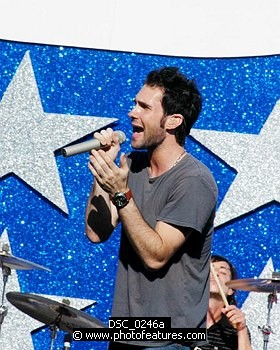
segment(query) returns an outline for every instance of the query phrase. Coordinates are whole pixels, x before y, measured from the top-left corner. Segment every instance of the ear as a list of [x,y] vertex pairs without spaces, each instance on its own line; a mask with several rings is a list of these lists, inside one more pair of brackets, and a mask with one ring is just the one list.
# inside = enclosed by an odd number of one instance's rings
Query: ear
[[229,295],[229,296],[234,294],[234,290],[230,288],[229,287],[227,295]]
[[168,116],[166,122],[166,130],[170,130],[175,129],[180,125],[183,123],[183,116],[180,114],[175,114]]

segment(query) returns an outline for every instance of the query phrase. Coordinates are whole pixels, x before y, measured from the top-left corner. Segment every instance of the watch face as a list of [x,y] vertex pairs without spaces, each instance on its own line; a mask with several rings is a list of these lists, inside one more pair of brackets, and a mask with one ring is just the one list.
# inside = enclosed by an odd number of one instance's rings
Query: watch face
[[113,203],[114,203],[116,207],[121,208],[125,206],[129,202],[124,193],[117,192],[113,198]]

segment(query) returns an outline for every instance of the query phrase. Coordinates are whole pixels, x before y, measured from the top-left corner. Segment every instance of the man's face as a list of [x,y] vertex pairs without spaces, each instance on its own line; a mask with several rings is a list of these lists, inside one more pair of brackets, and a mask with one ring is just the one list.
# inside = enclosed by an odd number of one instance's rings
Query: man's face
[[[219,280],[225,295],[226,296],[231,295],[233,294],[233,290],[224,284],[232,279],[231,274],[230,267],[227,262],[223,261],[218,261],[216,262],[212,262],[213,267],[216,274]],[[215,295],[220,294],[218,286],[212,273],[211,271],[210,274],[210,295]]]
[[165,129],[164,116],[162,105],[163,92],[161,88],[144,85],[138,93],[135,99],[135,107],[130,111],[129,116],[131,119],[133,130],[131,144],[134,149],[153,148],[159,145],[164,141],[166,133]]

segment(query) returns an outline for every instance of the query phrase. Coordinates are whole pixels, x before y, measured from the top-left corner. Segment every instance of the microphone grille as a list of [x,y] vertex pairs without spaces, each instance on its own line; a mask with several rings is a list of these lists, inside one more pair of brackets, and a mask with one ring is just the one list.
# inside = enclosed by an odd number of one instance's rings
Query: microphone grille
[[117,137],[118,135],[119,143],[121,144],[126,141],[126,136],[124,132],[120,130],[118,130],[117,132],[116,130]]

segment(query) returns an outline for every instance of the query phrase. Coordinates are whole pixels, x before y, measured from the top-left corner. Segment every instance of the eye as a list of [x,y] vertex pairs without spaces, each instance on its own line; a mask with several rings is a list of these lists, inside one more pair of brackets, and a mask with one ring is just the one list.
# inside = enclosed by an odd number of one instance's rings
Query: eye
[[227,268],[223,267],[221,267],[219,271],[220,274],[227,276],[229,275],[229,270]]
[[150,106],[144,102],[140,101],[138,101],[138,103],[141,108],[150,110],[151,108],[151,106]]

